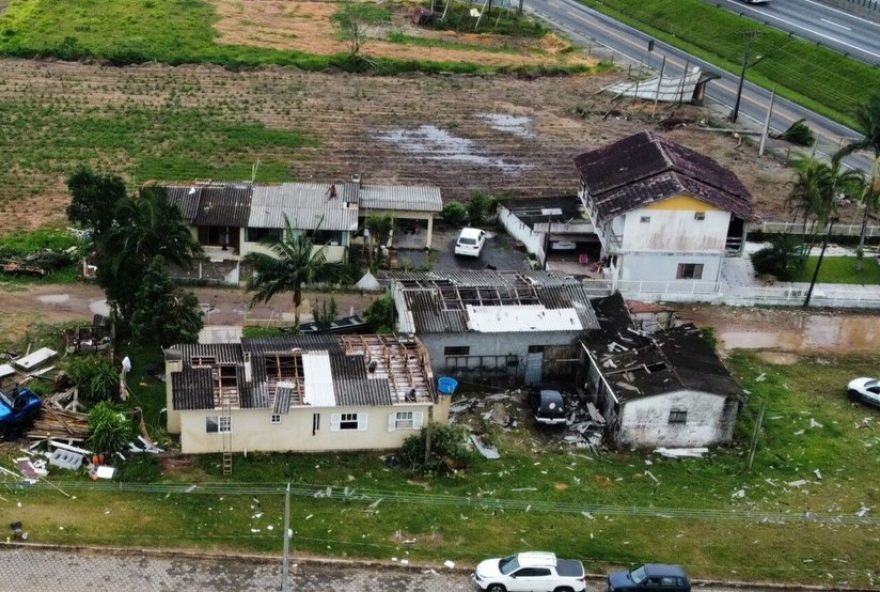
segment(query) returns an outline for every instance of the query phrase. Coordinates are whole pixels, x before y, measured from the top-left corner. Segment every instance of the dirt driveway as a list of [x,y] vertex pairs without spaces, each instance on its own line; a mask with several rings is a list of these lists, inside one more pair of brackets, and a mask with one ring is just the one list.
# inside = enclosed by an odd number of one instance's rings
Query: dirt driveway
[[[57,323],[79,320],[90,320],[94,314],[105,314],[109,312],[103,293],[99,287],[89,284],[77,283],[58,285],[34,285],[20,290],[0,293],[0,341],[15,341],[23,336],[32,323]],[[293,322],[293,309],[290,298],[286,295],[273,298],[268,304],[259,304],[249,310],[250,295],[240,290],[221,288],[194,288],[205,313],[205,325],[228,325],[259,324],[282,321]],[[336,302],[340,316],[362,312],[377,297],[372,295],[361,295],[357,293],[338,293],[332,295]],[[311,311],[316,302],[330,301],[331,293],[308,293],[304,294],[301,317],[305,321],[312,319]]]

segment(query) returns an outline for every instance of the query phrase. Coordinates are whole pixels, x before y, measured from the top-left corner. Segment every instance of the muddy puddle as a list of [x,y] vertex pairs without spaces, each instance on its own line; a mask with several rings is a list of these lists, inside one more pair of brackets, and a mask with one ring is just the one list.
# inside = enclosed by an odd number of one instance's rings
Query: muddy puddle
[[511,162],[497,156],[489,154],[474,140],[457,136],[432,125],[423,125],[409,129],[398,128],[375,134],[377,139],[395,146],[399,151],[422,159],[449,162],[498,169],[505,173],[516,173],[532,168],[531,165]]
[[725,350],[740,349],[754,349],[798,353],[805,352],[816,353],[824,351],[833,352],[880,352],[880,315],[858,314],[824,314],[795,311],[713,308],[697,308],[681,311],[678,318],[713,328],[720,348]]

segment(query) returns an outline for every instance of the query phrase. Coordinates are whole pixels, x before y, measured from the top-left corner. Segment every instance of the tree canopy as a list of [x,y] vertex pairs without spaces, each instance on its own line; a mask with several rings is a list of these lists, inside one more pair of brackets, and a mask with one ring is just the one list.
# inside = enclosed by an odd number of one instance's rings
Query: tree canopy
[[134,307],[131,322],[132,336],[137,340],[150,343],[157,343],[163,347],[167,347],[176,343],[195,343],[203,326],[203,315],[197,298],[193,293],[177,287],[169,276],[163,257],[158,256],[151,261],[144,275],[140,288],[135,296]]

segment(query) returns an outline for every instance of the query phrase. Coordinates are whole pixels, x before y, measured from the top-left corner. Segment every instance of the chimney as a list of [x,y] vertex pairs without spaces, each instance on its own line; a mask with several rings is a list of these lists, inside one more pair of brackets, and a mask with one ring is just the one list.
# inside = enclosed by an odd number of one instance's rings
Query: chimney
[[351,182],[356,185],[360,189],[362,186],[362,178],[361,174],[353,174],[351,178]]

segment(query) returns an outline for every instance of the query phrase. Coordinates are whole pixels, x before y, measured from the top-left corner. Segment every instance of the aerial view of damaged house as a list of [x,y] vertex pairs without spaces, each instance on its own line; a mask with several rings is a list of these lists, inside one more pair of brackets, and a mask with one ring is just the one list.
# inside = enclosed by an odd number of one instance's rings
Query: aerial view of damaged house
[[399,448],[405,437],[421,429],[429,420],[443,424],[448,419],[449,397],[438,397],[426,350],[418,340],[382,335],[306,335],[302,336],[244,339],[239,343],[174,345],[165,351],[166,369],[167,428],[170,433],[179,434],[182,453],[203,453],[255,451],[319,451]]
[[737,413],[746,401],[746,395],[719,358],[714,349],[697,328],[689,324],[659,330],[650,335],[636,330],[624,298],[619,293],[592,301],[601,328],[580,341],[585,358],[580,383],[585,384],[606,419],[609,437],[621,448],[671,447],[704,447],[728,442],[732,439]]

